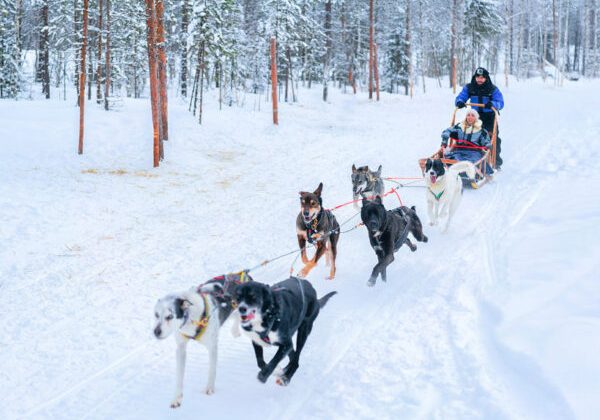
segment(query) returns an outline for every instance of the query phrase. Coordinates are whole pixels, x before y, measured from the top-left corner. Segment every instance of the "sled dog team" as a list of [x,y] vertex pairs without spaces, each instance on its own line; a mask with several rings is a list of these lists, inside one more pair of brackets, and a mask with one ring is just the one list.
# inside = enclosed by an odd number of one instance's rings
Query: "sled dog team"
[[[209,362],[208,382],[204,391],[209,395],[214,393],[219,329],[229,317],[233,317],[232,335],[240,336],[239,327],[250,338],[259,370],[257,377],[263,384],[273,374],[277,384],[284,386],[288,384],[298,368],[300,355],[320,311],[336,292],[330,292],[319,299],[311,283],[305,279],[324,254],[330,269],[328,279],[333,279],[336,271],[337,244],[341,228],[331,210],[324,209],[321,195],[323,187],[321,182],[314,192],[300,191],[300,210],[296,222],[296,230],[303,266],[298,274],[271,286],[254,281],[247,271],[219,276],[183,292],[168,294],[155,304],[155,338],[163,339],[174,333],[176,344],[176,390],[171,404],[172,408],[180,407],[183,396],[183,383],[187,344],[191,339],[203,344],[208,348]],[[353,164],[351,176],[355,201],[362,198],[361,219],[367,230],[370,243],[378,259],[367,284],[374,287],[378,277],[386,281],[386,267],[394,261],[394,253],[405,243],[413,253],[417,248],[408,237],[409,233],[419,242],[428,242],[414,207],[401,206],[392,210],[386,210],[382,203],[384,188],[380,165],[377,171],[372,171],[366,166],[357,168]],[[471,179],[476,175],[472,162],[459,162],[447,169],[441,160],[427,159],[424,176],[430,225],[442,224],[442,231],[446,230],[459,204],[462,191],[462,183],[459,173],[464,171]],[[276,346],[277,350],[272,359],[266,363],[263,354],[263,347]],[[314,256],[309,260],[306,251],[307,242],[316,248]],[[287,357],[289,362],[282,369],[277,366]],[[295,347],[292,340],[295,333],[296,337]]]

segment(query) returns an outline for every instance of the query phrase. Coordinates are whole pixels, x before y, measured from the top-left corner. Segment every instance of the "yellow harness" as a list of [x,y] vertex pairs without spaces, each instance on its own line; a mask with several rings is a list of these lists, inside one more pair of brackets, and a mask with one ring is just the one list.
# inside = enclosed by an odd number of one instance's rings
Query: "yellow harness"
[[[247,277],[247,270],[244,270],[238,273],[236,273],[240,275],[239,285],[247,282],[250,280]],[[235,310],[237,309],[237,302],[233,299],[232,298],[231,303],[232,309]]]
[[181,333],[184,337],[188,339],[192,339],[197,341],[200,340],[205,331],[208,324],[210,318],[208,314],[208,300],[205,294],[201,293],[204,303],[204,312],[202,317],[197,321],[192,320],[191,323],[197,327],[196,334],[193,336],[189,336],[185,334]]

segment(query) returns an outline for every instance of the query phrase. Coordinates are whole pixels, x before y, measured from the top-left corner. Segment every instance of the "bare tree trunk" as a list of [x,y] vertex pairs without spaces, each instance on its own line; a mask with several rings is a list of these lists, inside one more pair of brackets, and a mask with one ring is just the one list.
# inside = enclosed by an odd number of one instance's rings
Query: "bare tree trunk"
[[294,81],[292,69],[292,64],[291,51],[289,47],[287,50],[287,60],[289,68],[289,77],[291,81],[292,98],[292,102],[296,102],[298,100],[297,99],[294,87]]
[[564,72],[569,70],[569,46],[568,42],[569,32],[569,10],[570,4],[569,0],[567,0],[566,3],[565,21],[563,33],[563,53],[564,55],[561,61],[561,80],[560,84],[563,85],[564,77]]
[[102,41],[103,19],[103,0],[98,0],[98,20],[97,43],[97,63],[96,74],[96,102],[101,105],[102,102],[102,47],[103,49]]
[[374,68],[373,68],[375,80],[376,98],[377,101],[381,100],[380,99],[379,79],[378,64],[378,45],[374,43],[374,56],[373,58]]
[[579,55],[581,44],[581,22],[582,12],[581,7],[578,11],[577,26],[576,25],[574,44],[573,67],[573,71],[579,71],[580,67],[579,66]]
[[146,8],[147,40],[150,83],[151,102],[153,129],[153,166],[158,168],[160,159],[160,107],[159,102],[160,100],[158,88],[158,76],[156,44],[156,24],[155,5],[154,0],[145,0]]
[[[76,47],[75,58],[75,64],[74,75],[73,79],[75,83],[78,99],[77,103],[79,104],[80,86],[80,76],[81,72],[80,68],[81,62],[81,49]],[[79,17],[78,0],[73,0],[74,4],[73,5],[74,14],[73,12],[73,28],[74,38],[73,42],[75,46],[79,44],[79,29],[78,25]]]
[[[200,65],[199,70],[200,68],[199,86],[200,92],[199,115],[199,125],[202,121],[203,107],[203,90],[205,70],[205,49],[204,42],[201,43],[200,58]],[[208,81],[207,84],[208,86]]]
[[288,101],[289,79],[289,70],[290,62],[288,58],[289,58],[289,49],[290,48],[286,47],[286,53],[285,51],[286,61],[286,66],[285,81],[284,96],[284,100],[287,104]]
[[451,35],[450,64],[451,71],[450,76],[450,85],[453,89],[453,93],[456,93],[457,77],[457,59],[456,52],[457,32],[457,28],[458,0],[453,0],[452,10],[451,25]]
[[332,4],[331,0],[326,0],[325,5],[325,22],[324,27],[326,40],[325,45],[326,50],[325,54],[323,70],[323,101],[327,101],[328,95],[328,89],[329,71],[332,53],[332,35],[331,31],[332,25]]
[[274,125],[278,125],[278,112],[277,89],[277,71],[276,48],[276,41],[275,37],[271,37],[271,43],[270,47],[271,57],[271,73],[272,95],[273,121]]
[[15,30],[16,34],[16,41],[17,53],[20,59],[22,48],[22,29],[21,31],[22,25],[23,13],[22,0],[16,0],[16,18],[15,22],[16,26]]
[[104,104],[105,110],[109,110],[109,105],[108,98],[110,93],[111,75],[111,62],[110,60],[111,56],[110,41],[111,29],[110,6],[110,0],[106,0],[106,37],[105,68],[105,91]]
[[160,106],[160,117],[161,121],[160,128],[160,133],[161,141],[165,141],[168,140],[168,108],[167,85],[167,65],[165,49],[164,14],[164,0],[155,0],[156,26],[156,37],[158,57],[158,70],[159,84]]
[[[541,66],[542,77],[545,84],[547,77],[545,67],[546,58],[547,52],[547,31],[545,27],[544,26],[541,30],[543,31],[542,42],[543,44]],[[544,24],[546,21],[546,14],[544,11]]]
[[92,94],[92,84],[94,76],[93,53],[92,44],[93,36],[90,36],[91,39],[88,43],[90,47],[90,48],[87,49],[88,55],[88,64],[87,73],[88,71],[87,82],[88,86],[87,87],[87,92],[88,100],[91,100]]
[[374,13],[374,7],[373,0],[370,0],[369,3],[370,6],[369,11],[369,99],[372,99],[373,93],[373,81],[374,49],[374,21],[373,17]]
[[552,0],[553,27],[553,62],[555,70],[554,84],[557,85],[558,81],[558,58],[557,54],[558,44],[558,36],[557,21],[556,0]]
[[46,99],[50,99],[50,82],[49,59],[49,22],[48,15],[49,11],[48,0],[44,0],[41,10],[41,21],[42,27],[40,33],[40,73],[42,84],[42,93],[45,95]]
[[510,0],[510,3],[507,1],[505,5],[505,12],[507,16],[507,28],[508,34],[505,34],[505,38],[506,42],[504,50],[505,51],[504,64],[504,68],[505,86],[508,87],[509,85],[509,75],[511,62],[512,42],[513,31],[512,24],[513,22],[511,8],[512,10],[512,0]]
[[423,29],[423,1],[421,0],[419,2],[419,43],[420,57],[419,70],[421,74],[422,80],[423,89],[423,93],[426,94],[425,66],[425,60],[424,41],[425,35]]
[[408,62],[407,71],[407,82],[405,86],[405,94],[410,96],[412,99],[413,95],[413,80],[412,57],[411,34],[411,10],[410,8],[411,0],[406,0],[406,7],[405,11],[406,15],[405,42],[405,54],[407,58]]
[[597,24],[596,19],[596,0],[590,0],[589,15],[589,28],[588,32],[589,36],[588,49],[589,49],[588,54],[592,56],[591,65],[591,71],[590,76],[595,77],[596,75],[598,64],[597,62],[598,58],[597,43],[596,36],[597,38],[596,27]]
[[182,22],[181,26],[182,38],[182,43],[180,53],[180,62],[181,68],[180,72],[181,86],[181,93],[183,97],[187,97],[187,89],[188,67],[187,55],[188,53],[187,40],[189,21],[189,0],[183,0],[182,5]]
[[88,0],[84,0],[83,9],[83,29],[81,53],[81,59],[79,79],[79,106],[80,110],[79,127],[79,137],[78,154],[83,154],[84,126],[85,89],[86,67],[86,53],[88,30],[88,11],[89,5]]
[[586,76],[586,57],[588,45],[588,27],[587,23],[589,18],[589,0],[584,1],[583,20],[582,46],[581,69],[582,75]]

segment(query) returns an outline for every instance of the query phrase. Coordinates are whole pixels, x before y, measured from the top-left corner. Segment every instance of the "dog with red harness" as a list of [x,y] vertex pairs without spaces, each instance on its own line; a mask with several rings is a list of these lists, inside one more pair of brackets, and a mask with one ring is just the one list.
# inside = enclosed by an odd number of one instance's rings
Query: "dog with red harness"
[[[314,192],[300,192],[300,212],[297,217],[296,224],[297,237],[299,246],[301,250],[301,256],[304,266],[298,274],[299,277],[305,278],[316,265],[320,258],[325,254],[330,267],[330,275],[326,278],[332,280],[335,276],[336,268],[337,243],[339,239],[340,231],[340,227],[335,217],[331,211],[323,208],[321,194],[323,186],[321,182]],[[307,258],[306,247],[307,242],[316,247],[315,256],[310,260]]]

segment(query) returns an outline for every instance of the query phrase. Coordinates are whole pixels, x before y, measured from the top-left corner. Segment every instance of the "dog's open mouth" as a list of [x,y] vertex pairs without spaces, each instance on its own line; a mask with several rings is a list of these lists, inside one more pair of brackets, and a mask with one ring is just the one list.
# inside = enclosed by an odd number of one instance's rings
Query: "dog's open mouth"
[[437,176],[434,174],[430,174],[430,179],[431,183],[435,183],[437,179]]
[[254,312],[249,312],[249,313],[242,315],[240,315],[241,321],[245,323],[248,322],[249,322],[255,318]]

